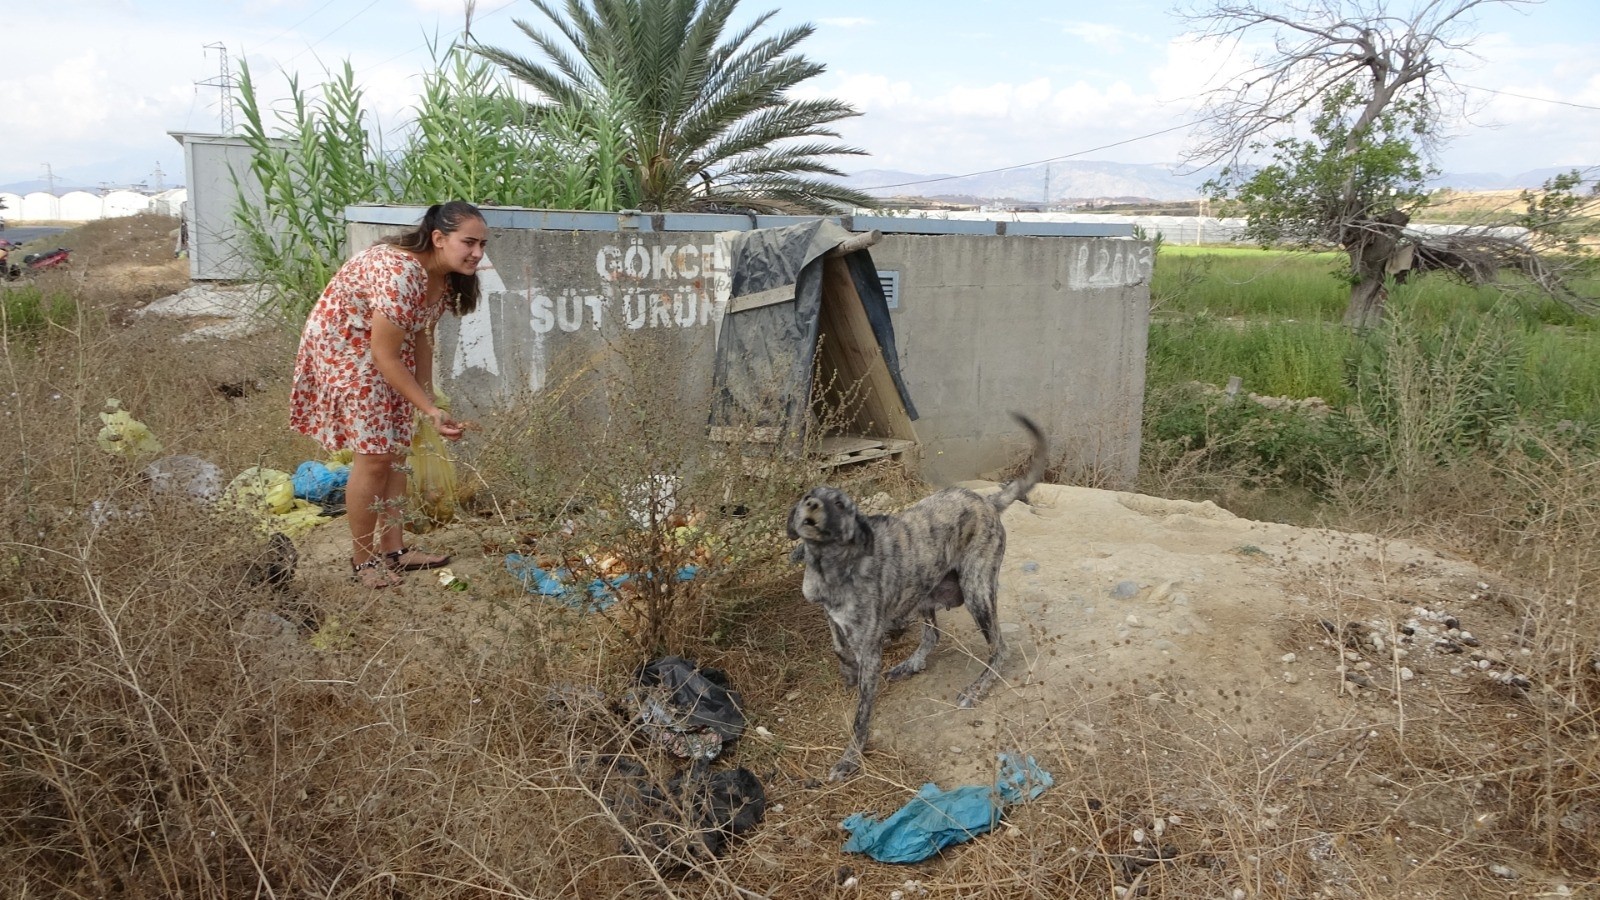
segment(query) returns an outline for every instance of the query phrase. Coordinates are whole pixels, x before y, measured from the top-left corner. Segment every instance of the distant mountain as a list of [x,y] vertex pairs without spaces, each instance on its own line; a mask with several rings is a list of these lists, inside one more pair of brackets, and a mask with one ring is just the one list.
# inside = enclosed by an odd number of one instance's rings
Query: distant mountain
[[1468,191],[1537,189],[1550,179],[1575,169],[1590,171],[1592,176],[1596,166],[1558,166],[1534,169],[1511,176],[1504,176],[1497,173],[1445,173],[1432,182],[1433,186]]
[[1192,171],[1169,165],[1066,161],[974,175],[923,174],[881,169],[859,171],[843,179],[846,185],[877,197],[913,196],[932,198],[965,198],[1040,203],[1058,203],[1106,198],[1139,198],[1155,200],[1178,200],[1198,198],[1201,185],[1216,173],[1214,169]]
[[[0,184],[0,192],[22,195],[39,191],[50,191],[52,186],[47,180],[41,178],[4,184]],[[70,191],[94,191],[92,187],[85,185],[73,183],[57,178],[54,184],[54,193],[59,196]]]
[[[842,183],[875,197],[918,197],[930,199],[1060,204],[1079,201],[1140,199],[1158,201],[1199,199],[1203,184],[1219,172],[1213,167],[1193,171],[1174,164],[1128,164],[1104,162],[1065,161],[976,175],[923,174],[897,170],[871,169],[849,174]],[[1472,191],[1538,188],[1547,180],[1574,167],[1545,167],[1509,176],[1496,173],[1447,173],[1433,180],[1433,187]]]

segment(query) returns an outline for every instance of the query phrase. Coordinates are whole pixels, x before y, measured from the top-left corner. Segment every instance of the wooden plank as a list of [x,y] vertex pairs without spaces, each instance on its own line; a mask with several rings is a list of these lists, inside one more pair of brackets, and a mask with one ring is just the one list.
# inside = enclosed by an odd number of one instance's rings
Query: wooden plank
[[837,388],[847,393],[858,384],[859,406],[850,431],[877,437],[916,440],[915,430],[907,414],[850,275],[847,262],[841,258],[828,258],[824,262],[821,328],[821,349],[824,361],[823,378],[836,372]]
[[760,426],[746,427],[714,425],[710,427],[709,439],[718,442],[746,442],[770,444],[779,441],[781,430],[778,426]]
[[842,435],[828,435],[819,441],[818,449],[824,455],[830,456],[858,452],[862,450],[880,448],[884,447],[884,441],[879,439]]
[[726,313],[733,314],[786,302],[792,302],[795,298],[795,284],[787,284],[779,287],[734,298],[729,303]]

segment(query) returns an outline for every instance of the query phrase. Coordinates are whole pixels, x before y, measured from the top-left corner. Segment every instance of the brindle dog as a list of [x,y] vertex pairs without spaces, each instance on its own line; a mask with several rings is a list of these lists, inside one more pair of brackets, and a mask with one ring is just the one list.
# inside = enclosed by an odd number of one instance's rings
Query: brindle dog
[[894,516],[863,515],[844,492],[829,486],[815,487],[791,508],[787,536],[801,541],[792,557],[805,562],[803,596],[825,608],[845,683],[858,689],[858,703],[849,744],[828,778],[837,781],[859,772],[878,688],[883,649],[889,640],[918,618],[924,623],[920,643],[911,656],[886,673],[892,681],[921,672],[939,639],[936,612],[965,604],[990,647],[985,671],[957,697],[960,707],[972,707],[992,685],[1005,649],[996,618],[998,576],[1007,543],[1001,513],[1041,481],[1048,459],[1047,439],[1037,425],[1023,415],[1012,413],[1032,438],[1032,456],[1029,471],[988,498],[962,488],[943,489]]

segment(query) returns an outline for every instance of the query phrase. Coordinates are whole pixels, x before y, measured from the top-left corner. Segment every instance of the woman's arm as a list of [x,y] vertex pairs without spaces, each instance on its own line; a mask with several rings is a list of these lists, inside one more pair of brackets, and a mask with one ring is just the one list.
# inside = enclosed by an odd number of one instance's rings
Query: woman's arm
[[374,366],[382,377],[399,393],[432,421],[441,435],[450,438],[459,437],[462,432],[460,426],[435,404],[431,391],[431,385],[425,387],[419,376],[425,376],[430,383],[432,376],[431,341],[418,334],[416,350],[418,372],[414,373],[405,365],[401,354],[406,334],[403,329],[385,316],[376,313],[372,316],[371,343]]
[[437,404],[437,395],[433,381],[434,351],[434,328],[430,327],[419,332],[416,336],[415,343],[416,378],[432,404]]

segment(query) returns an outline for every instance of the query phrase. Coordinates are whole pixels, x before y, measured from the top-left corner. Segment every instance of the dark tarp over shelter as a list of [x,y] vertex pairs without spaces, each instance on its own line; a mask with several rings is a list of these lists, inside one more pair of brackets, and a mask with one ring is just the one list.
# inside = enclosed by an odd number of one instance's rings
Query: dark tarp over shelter
[[729,246],[730,300],[717,337],[710,422],[713,436],[741,434],[797,451],[807,439],[820,417],[818,405],[843,418],[835,438],[875,438],[901,450],[917,440],[912,424],[918,415],[902,379],[889,308],[867,246],[877,235],[854,235],[832,221],[820,220],[803,224],[738,233]]

